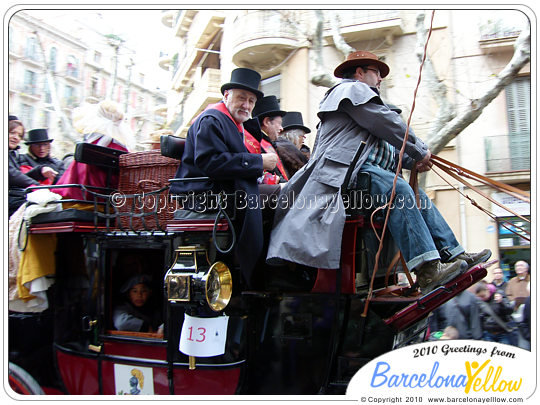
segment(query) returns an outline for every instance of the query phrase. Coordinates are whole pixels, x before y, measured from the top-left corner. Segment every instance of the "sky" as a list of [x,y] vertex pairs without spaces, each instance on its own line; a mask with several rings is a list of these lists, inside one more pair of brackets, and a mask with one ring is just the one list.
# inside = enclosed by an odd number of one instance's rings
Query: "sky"
[[161,23],[162,9],[131,9],[119,10],[98,8],[82,10],[66,6],[64,9],[58,9],[23,10],[28,14],[41,19],[52,26],[69,33],[74,33],[73,24],[81,24],[91,32],[105,34],[114,34],[125,40],[123,52],[126,56],[133,58],[139,72],[145,73],[145,83],[149,86],[153,85],[158,86],[162,89],[166,89],[170,84],[170,74],[158,66],[160,52],[170,52],[170,45],[173,35],[172,30]]

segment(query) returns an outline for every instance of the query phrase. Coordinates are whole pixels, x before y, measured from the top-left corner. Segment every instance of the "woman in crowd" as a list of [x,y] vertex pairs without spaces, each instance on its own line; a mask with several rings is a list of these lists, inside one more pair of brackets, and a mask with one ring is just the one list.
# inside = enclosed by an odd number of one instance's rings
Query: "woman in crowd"
[[25,131],[23,123],[15,116],[9,115],[8,133],[8,185],[9,189],[8,193],[9,217],[26,201],[25,189],[30,186],[39,186],[41,181],[48,179],[52,181],[56,175],[56,171],[50,167],[45,165],[38,165],[24,174],[21,170],[21,157],[19,153],[20,143],[24,137]]
[[511,305],[505,296],[503,290],[497,290],[493,291],[494,286],[481,280],[478,285],[476,294],[480,301],[479,305],[483,331],[483,340],[507,344],[513,344],[512,339],[512,335],[513,331],[509,324],[513,310]]

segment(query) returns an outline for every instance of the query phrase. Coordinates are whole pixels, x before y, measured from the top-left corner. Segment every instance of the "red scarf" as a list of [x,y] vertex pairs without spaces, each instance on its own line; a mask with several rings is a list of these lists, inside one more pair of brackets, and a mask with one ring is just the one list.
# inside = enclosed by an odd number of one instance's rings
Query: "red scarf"
[[279,157],[278,158],[277,167],[281,174],[283,178],[287,181],[289,180],[285,169],[277,152],[274,148],[270,142],[263,138],[261,141],[261,148],[267,152],[271,152],[275,154]]
[[[263,139],[259,142],[256,138],[245,129],[242,124],[238,124],[233,118],[224,103],[222,101],[217,103],[213,104],[207,106],[204,111],[211,109],[215,109],[221,112],[230,118],[237,127],[238,131],[244,134],[244,144],[247,149],[250,153],[257,154],[262,154],[261,145],[264,145],[264,150],[269,151],[275,153],[278,157],[278,161],[277,166],[283,177],[288,182],[288,177],[281,161],[275,150],[271,144],[267,141]],[[273,182],[278,180],[274,179],[269,180],[266,176],[263,183],[272,182],[268,184],[277,184]]]
[[261,153],[261,146],[259,142],[254,136],[244,129],[242,124],[238,124],[233,118],[224,103],[221,100],[220,102],[213,104],[207,106],[204,111],[211,109],[215,109],[221,112],[230,118],[237,127],[238,131],[244,134],[244,143],[249,152],[259,154]]

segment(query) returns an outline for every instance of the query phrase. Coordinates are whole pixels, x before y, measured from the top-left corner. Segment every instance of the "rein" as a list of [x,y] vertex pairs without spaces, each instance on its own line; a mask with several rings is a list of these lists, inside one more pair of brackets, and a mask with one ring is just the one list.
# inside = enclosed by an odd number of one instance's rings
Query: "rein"
[[[473,185],[459,177],[458,173],[462,170],[467,170],[468,173],[482,177],[482,176],[456,165],[436,156],[432,156],[433,164],[445,173],[449,175],[493,203],[523,220],[530,223],[531,221],[515,212],[486,194]],[[515,190],[510,191],[500,187],[501,183],[487,178],[486,184],[497,190],[505,193],[514,197],[519,198],[517,194],[524,197],[519,199],[530,203],[530,199],[526,197],[528,193],[507,185],[503,185]],[[471,202],[471,204],[483,212],[495,221],[497,218],[493,213],[482,207],[473,199],[453,185],[436,170],[432,167],[432,171],[436,174],[451,187]],[[530,232],[523,228],[504,219],[501,223],[502,226],[511,232],[524,239],[530,242]],[[516,232],[513,228],[517,228],[521,233]],[[504,225],[508,223],[511,227]],[[524,236],[523,233],[529,236]]]

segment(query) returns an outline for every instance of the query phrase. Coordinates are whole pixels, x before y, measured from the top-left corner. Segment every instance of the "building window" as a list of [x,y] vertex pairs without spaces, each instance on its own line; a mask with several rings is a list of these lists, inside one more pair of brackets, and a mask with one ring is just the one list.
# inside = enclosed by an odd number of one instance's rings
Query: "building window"
[[[530,223],[518,217],[500,217],[497,219],[498,233],[498,239],[500,259],[500,266],[506,274],[510,274],[516,261],[523,260],[530,264],[531,251],[530,238]],[[530,220],[530,216],[525,216],[526,219]]]
[[505,92],[507,112],[508,130],[507,134],[497,134],[486,136],[484,140],[485,144],[486,160],[487,172],[503,172],[521,170],[530,170],[530,77],[521,77],[516,79],[505,88]]
[[52,72],[56,72],[57,68],[57,49],[54,47],[53,46],[50,50],[49,61],[49,68]]
[[25,70],[24,76],[23,91],[24,93],[32,95],[36,94],[36,87],[37,85],[36,80],[36,76],[37,76],[35,72],[29,70]]
[[101,60],[102,56],[100,52],[96,51],[94,53],[94,57],[93,59],[96,64],[100,64],[101,62]]
[[24,124],[26,128],[32,128],[34,127],[33,122],[34,108],[30,105],[22,103],[20,108],[21,114],[20,119]]
[[261,90],[264,94],[266,96],[275,95],[279,102],[280,98],[280,93],[281,75],[277,75],[272,77],[265,79],[261,81]]
[[78,76],[78,63],[76,58],[72,55],[68,56],[68,57],[66,69],[66,76],[77,78]]
[[52,103],[52,98],[51,93],[48,82],[45,79],[44,87],[45,103]]
[[511,163],[511,170],[523,170],[530,169],[530,77],[521,77],[516,79],[505,88],[507,106],[509,143]]
[[64,102],[65,106],[69,107],[73,107],[75,105],[76,99],[76,92],[74,87],[70,86],[65,86],[64,91]]
[[90,87],[90,95],[93,97],[99,97],[98,90],[98,85],[99,81],[98,77],[94,76],[89,80],[91,80]]
[[28,37],[27,42],[25,56],[30,59],[36,61],[37,59],[37,41],[35,37]]

